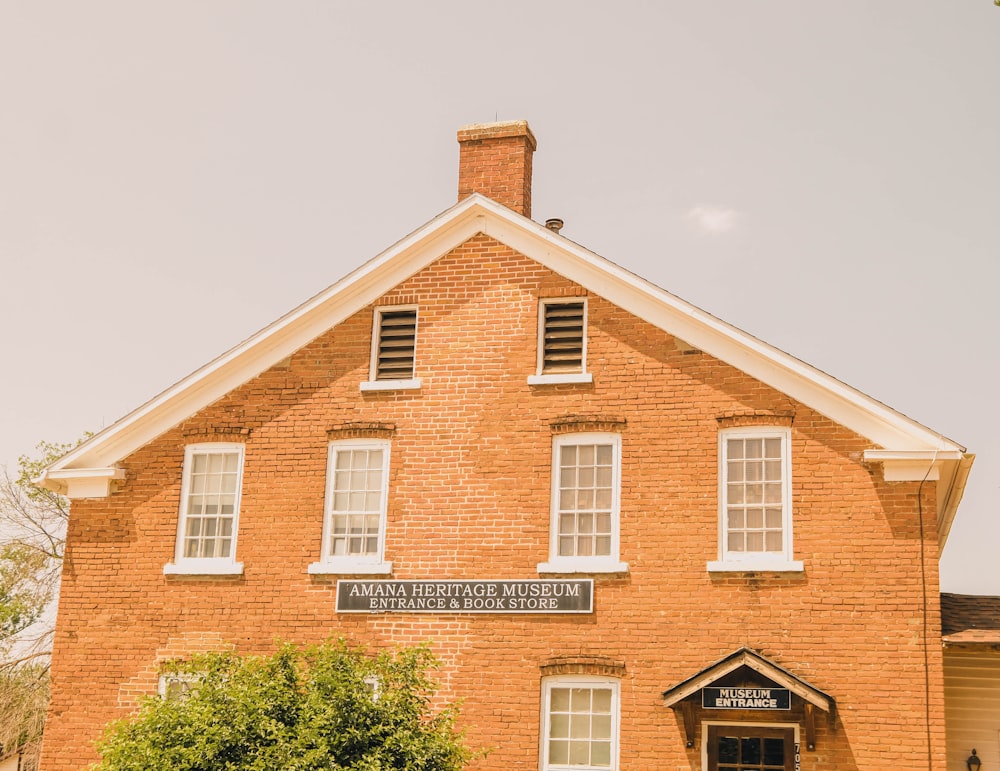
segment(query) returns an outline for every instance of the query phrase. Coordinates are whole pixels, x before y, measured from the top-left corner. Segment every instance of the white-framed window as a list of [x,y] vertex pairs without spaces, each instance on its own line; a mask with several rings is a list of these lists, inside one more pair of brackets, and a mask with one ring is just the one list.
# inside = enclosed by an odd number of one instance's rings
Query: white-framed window
[[359,573],[386,574],[391,572],[391,563],[384,562],[384,550],[390,453],[390,441],[375,439],[332,441],[329,446],[323,537],[320,561],[309,566],[309,572],[314,574],[335,573]]
[[177,538],[174,562],[166,565],[163,572],[170,574],[242,574],[243,566],[235,560],[244,460],[244,445],[231,443],[207,443],[188,446],[185,451]]
[[621,436],[613,433],[596,432],[556,435],[553,440],[550,535],[550,550],[549,561],[538,566],[539,572],[560,572],[593,573],[627,571],[628,565],[619,561],[619,526],[621,474]]
[[586,367],[587,341],[587,298],[572,297],[540,300],[538,315],[537,365],[535,374],[528,378],[529,384],[590,383],[593,379]]
[[191,672],[171,672],[160,674],[157,685],[157,695],[165,701],[184,701],[198,688],[201,678],[198,674]]
[[584,675],[550,677],[543,679],[541,743],[541,771],[617,771],[618,761],[620,684],[618,679]]
[[394,390],[420,388],[420,380],[415,378],[418,308],[413,305],[400,306],[388,306],[376,308],[373,315],[372,347],[369,380],[361,385],[361,390]]
[[717,571],[736,570],[795,571],[802,570],[802,563],[793,560],[792,539],[791,474],[791,433],[789,428],[750,426],[722,430],[719,435],[719,561],[709,563],[709,570]]

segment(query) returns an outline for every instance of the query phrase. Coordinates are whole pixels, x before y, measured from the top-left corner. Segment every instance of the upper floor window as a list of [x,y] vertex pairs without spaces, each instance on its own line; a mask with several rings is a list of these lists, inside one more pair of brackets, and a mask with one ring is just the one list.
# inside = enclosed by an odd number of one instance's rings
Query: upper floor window
[[416,388],[421,384],[414,378],[416,350],[417,309],[414,305],[376,308],[374,315],[372,349],[369,382],[362,384],[362,390],[380,390]]
[[594,770],[615,771],[618,767],[619,700],[619,681],[615,679],[583,675],[548,677],[543,682],[542,771],[589,771]]
[[392,565],[383,560],[387,503],[390,442],[374,440],[348,440],[331,442],[329,452],[326,501],[321,559],[310,566],[309,573],[390,573]]
[[536,374],[528,379],[531,384],[554,383],[592,382],[592,376],[586,371],[587,331],[587,304],[584,298],[559,299],[542,300],[539,307],[538,355]]
[[619,562],[619,530],[621,439],[619,435],[607,433],[560,434],[553,439],[553,458],[551,504],[550,561],[539,565],[540,572],[619,572],[627,570],[627,565]]
[[790,432],[788,428],[751,426],[724,430],[719,434],[720,483],[719,506],[720,512],[719,561],[708,565],[710,570],[802,570],[802,563],[793,561],[792,538]]
[[187,446],[185,453],[177,541],[174,563],[165,566],[165,573],[222,574],[242,573],[242,564],[235,562],[236,540],[242,482],[244,448],[242,444],[212,443]]

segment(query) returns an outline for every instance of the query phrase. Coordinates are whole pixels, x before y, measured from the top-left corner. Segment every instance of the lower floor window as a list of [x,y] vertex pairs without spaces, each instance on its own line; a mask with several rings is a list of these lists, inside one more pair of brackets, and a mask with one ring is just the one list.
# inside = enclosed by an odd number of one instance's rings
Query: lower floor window
[[549,678],[545,680],[543,699],[544,724],[543,729],[543,770],[548,771],[578,771],[590,769],[615,770],[618,766],[618,705],[619,683],[614,679],[584,676]]

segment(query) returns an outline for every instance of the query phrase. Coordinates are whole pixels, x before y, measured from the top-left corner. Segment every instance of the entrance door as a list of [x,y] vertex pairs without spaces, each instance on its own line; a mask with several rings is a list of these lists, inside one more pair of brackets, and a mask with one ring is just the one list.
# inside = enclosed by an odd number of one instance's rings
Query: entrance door
[[794,771],[794,732],[792,728],[773,728],[757,725],[734,725],[730,726],[708,726],[708,771]]

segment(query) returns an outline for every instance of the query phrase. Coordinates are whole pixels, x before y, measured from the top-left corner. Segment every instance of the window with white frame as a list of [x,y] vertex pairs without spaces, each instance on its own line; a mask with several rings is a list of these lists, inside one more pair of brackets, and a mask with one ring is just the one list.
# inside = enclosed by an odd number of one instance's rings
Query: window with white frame
[[592,382],[592,377],[586,370],[587,336],[587,304],[585,298],[574,297],[542,300],[539,306],[539,320],[536,374],[528,378],[530,384]]
[[627,565],[619,561],[619,530],[621,439],[618,434],[606,433],[560,434],[553,439],[550,545],[550,560],[538,566],[541,572],[619,572],[627,570]]
[[238,524],[244,459],[244,448],[242,444],[210,443],[187,446],[185,453],[176,551],[174,562],[165,566],[165,573],[226,574],[242,572],[242,565],[235,561],[237,528]]
[[801,570],[802,564],[793,560],[792,541],[790,430],[786,428],[750,426],[723,430],[719,435],[720,483],[719,506],[720,512],[719,561],[708,564],[711,570]]
[[309,567],[310,573],[389,573],[392,565],[383,560],[388,488],[390,444],[387,440],[372,440],[344,440],[331,442],[329,449],[326,502],[321,559]]
[[615,771],[618,767],[619,703],[619,681],[615,679],[584,675],[548,677],[543,682],[541,753],[543,771]]
[[196,672],[170,672],[160,674],[157,686],[157,694],[166,701],[184,701],[197,691],[201,678]]
[[375,309],[373,322],[372,347],[369,381],[362,384],[362,390],[378,390],[418,388],[421,383],[415,378],[416,346],[418,310],[416,306],[388,306]]

